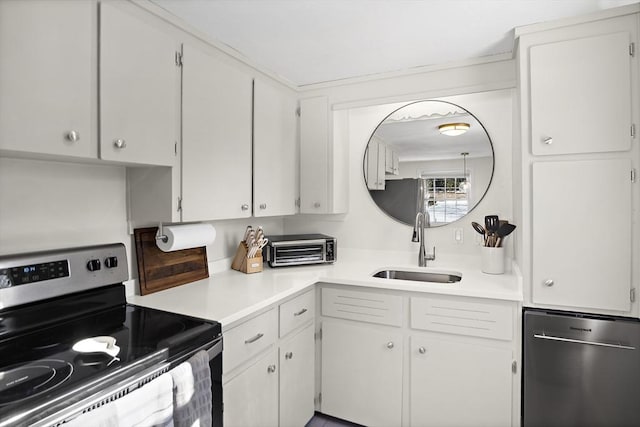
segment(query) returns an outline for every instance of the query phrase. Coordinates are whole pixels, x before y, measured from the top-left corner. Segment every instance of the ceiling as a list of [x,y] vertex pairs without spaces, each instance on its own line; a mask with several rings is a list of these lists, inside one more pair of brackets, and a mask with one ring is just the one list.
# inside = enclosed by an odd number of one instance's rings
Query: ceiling
[[237,51],[258,67],[272,72],[297,86],[388,72],[408,70],[416,67],[447,63],[511,52],[513,48],[513,27],[583,14],[636,2],[638,0],[150,0],[211,37]]

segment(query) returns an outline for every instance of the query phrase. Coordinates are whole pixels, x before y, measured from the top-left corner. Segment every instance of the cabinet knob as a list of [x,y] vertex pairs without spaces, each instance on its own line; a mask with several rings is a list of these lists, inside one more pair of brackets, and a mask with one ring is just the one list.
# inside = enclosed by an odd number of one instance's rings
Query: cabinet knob
[[548,279],[543,282],[543,283],[545,286],[550,287],[554,285],[554,280],[550,279]]
[[314,204],[314,208],[320,208],[321,204],[320,202],[315,202]]
[[126,141],[123,139],[118,139],[114,141],[114,146],[119,149],[123,149],[126,148]]
[[386,345],[387,348],[389,349],[393,349],[394,347],[394,343],[392,342],[388,342]]
[[553,138],[551,137],[546,137],[545,139],[544,137],[542,142],[547,145],[551,145],[553,142]]
[[267,204],[265,203],[262,204],[261,205],[260,203],[259,208],[263,210],[267,208]]
[[291,352],[287,352],[285,355],[285,359],[289,360],[293,358],[293,353]]
[[425,354],[426,352],[426,348],[424,347],[419,347],[418,352],[421,354]]
[[79,132],[78,132],[74,130],[70,130],[65,136],[68,141],[73,142],[77,142],[80,138]]
[[247,211],[249,209],[249,205],[247,204],[243,204],[241,207],[242,211]]
[[274,373],[276,370],[276,366],[274,365],[269,365],[267,368],[267,372],[270,373]]

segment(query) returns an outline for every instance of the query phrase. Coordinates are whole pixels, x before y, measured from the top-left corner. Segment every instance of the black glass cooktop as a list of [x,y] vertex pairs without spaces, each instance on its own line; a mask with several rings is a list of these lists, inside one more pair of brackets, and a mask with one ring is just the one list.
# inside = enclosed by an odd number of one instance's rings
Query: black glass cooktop
[[[113,285],[102,289],[89,291],[75,297],[71,303],[68,297],[27,306],[0,313],[0,426],[15,414],[74,391],[72,398],[78,400],[87,396],[75,391],[105,378],[112,378],[114,382],[162,362],[177,363],[189,352],[216,339],[221,334],[221,326],[217,323],[124,303],[124,285]],[[71,348],[79,341],[87,338],[112,336],[120,350],[115,356],[102,352],[82,353]],[[63,405],[72,403],[67,399]],[[59,408],[51,408],[51,413]]]

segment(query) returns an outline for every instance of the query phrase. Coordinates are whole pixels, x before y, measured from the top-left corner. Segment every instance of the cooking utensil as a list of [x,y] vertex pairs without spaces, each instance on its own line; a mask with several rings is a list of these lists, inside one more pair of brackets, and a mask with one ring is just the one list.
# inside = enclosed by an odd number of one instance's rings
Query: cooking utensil
[[485,218],[485,228],[487,235],[485,242],[485,246],[494,247],[496,242],[496,233],[499,227],[499,217],[496,215],[486,215]]
[[472,222],[471,224],[475,231],[476,231],[483,236],[483,240],[485,247],[486,245],[486,232],[483,226],[476,222]]
[[512,233],[515,230],[516,226],[512,224],[508,223],[505,223],[500,226],[496,233],[498,237],[496,243],[496,247],[500,247],[501,244],[505,237]]

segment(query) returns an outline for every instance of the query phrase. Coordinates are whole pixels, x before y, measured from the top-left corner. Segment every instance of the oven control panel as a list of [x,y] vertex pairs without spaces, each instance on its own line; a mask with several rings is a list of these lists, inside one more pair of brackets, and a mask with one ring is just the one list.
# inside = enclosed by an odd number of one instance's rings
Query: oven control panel
[[47,251],[13,255],[0,256],[0,305],[6,307],[36,301],[47,298],[123,282],[129,280],[129,276],[126,249],[123,244],[110,244],[68,249]]

